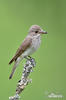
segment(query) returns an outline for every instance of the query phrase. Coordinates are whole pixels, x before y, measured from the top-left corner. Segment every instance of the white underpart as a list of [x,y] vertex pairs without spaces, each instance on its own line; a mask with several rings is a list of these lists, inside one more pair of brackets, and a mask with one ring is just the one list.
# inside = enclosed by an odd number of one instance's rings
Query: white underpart
[[39,33],[37,36],[33,36],[32,39],[32,45],[29,47],[31,48],[29,48],[25,51],[24,52],[19,58],[18,56],[17,62],[19,63],[23,58],[32,54],[40,47],[41,39],[41,37]]
[[26,50],[22,55],[22,57],[28,56],[34,53],[40,46],[41,41],[40,34],[36,35],[38,36],[33,36],[32,41],[32,43],[31,47]]

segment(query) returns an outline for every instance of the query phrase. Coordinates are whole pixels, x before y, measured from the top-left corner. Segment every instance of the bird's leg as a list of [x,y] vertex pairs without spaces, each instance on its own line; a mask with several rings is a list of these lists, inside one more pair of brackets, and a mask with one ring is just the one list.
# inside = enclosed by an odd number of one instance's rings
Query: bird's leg
[[31,59],[30,60],[34,59],[35,60],[33,57],[29,56],[27,56]]
[[31,59],[29,59],[33,66],[37,65],[36,64],[35,59],[30,56],[27,56]]
[[33,57],[29,56],[27,56],[31,59]]
[[30,60],[27,56],[23,57],[28,60]]
[[33,59],[31,56],[25,56],[24,58],[28,60]]

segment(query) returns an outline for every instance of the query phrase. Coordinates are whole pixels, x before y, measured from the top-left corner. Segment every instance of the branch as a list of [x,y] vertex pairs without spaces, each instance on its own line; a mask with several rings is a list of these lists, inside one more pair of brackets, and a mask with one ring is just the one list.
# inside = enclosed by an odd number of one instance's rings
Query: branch
[[31,58],[29,59],[27,59],[26,64],[25,63],[23,71],[22,76],[20,81],[19,79],[16,90],[16,94],[13,96],[9,97],[10,100],[18,100],[20,98],[19,94],[25,89],[26,85],[29,85],[27,84],[33,82],[31,81],[33,80],[28,78],[29,74],[33,71],[33,67],[37,66],[36,65],[35,59]]

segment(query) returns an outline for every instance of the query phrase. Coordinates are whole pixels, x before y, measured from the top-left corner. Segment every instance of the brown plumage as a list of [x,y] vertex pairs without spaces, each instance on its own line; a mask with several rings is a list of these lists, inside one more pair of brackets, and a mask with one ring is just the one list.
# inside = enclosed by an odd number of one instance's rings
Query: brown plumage
[[14,61],[16,61],[19,56],[29,47],[32,41],[33,40],[29,37],[28,39],[27,37],[18,49],[14,57],[10,60],[9,64],[10,64]]

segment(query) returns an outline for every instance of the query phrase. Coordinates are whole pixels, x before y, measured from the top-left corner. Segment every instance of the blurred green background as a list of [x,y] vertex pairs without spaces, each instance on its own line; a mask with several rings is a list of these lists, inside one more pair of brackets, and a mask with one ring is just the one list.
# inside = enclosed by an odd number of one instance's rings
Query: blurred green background
[[[15,54],[16,50],[22,42],[23,40],[26,36],[28,32],[29,27],[34,24],[40,25],[42,28],[48,32],[48,35],[44,35],[42,38],[42,42],[41,46],[36,53],[35,53],[31,56],[34,57],[37,63],[36,68],[35,66],[34,71],[35,72],[31,73],[30,78],[32,78],[32,84],[30,84],[28,85],[20,96],[21,96],[21,100],[61,100],[59,99],[64,100],[66,99],[66,45],[65,47],[66,43],[66,0],[0,0],[0,99],[3,100],[8,100],[8,97],[14,95],[17,83],[18,80],[20,79],[22,72],[24,61],[22,62],[21,63],[16,71],[12,80],[8,80],[13,64],[10,66],[9,67],[8,63],[13,56]],[[65,97],[61,98],[48,98],[47,96],[52,93],[52,92],[56,94],[61,94]]]

